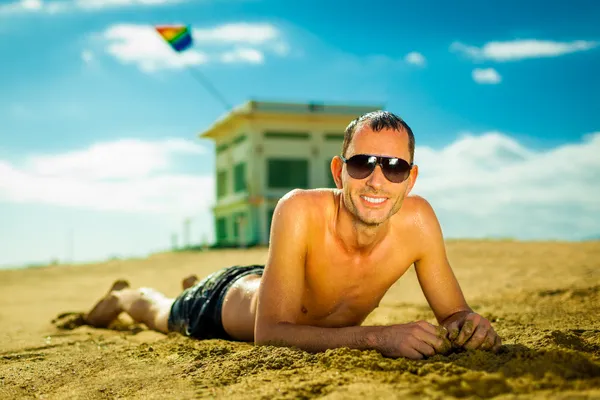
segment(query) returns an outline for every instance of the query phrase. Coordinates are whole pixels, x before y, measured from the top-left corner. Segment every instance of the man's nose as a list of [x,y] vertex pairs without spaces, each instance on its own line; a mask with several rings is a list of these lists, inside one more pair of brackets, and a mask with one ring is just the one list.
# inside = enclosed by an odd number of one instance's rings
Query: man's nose
[[372,173],[367,180],[367,185],[377,189],[381,188],[384,184],[386,180],[380,165],[377,165]]

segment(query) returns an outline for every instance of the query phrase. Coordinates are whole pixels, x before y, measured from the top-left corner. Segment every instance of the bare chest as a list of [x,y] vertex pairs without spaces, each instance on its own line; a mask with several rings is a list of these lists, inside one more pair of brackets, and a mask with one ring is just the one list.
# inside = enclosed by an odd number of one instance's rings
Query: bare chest
[[335,246],[324,246],[315,249],[308,255],[305,270],[305,284],[299,318],[299,322],[332,327],[359,325],[376,308],[387,291],[406,271],[412,263],[409,255],[390,248],[385,248],[380,251],[364,256],[350,256]]

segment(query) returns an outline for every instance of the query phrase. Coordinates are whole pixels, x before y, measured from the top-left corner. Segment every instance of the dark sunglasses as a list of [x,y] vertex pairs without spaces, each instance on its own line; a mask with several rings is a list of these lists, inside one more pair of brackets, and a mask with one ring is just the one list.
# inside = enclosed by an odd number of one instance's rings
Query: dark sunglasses
[[409,164],[406,160],[400,158],[379,156],[362,154],[352,156],[348,159],[340,155],[343,162],[346,163],[348,174],[355,179],[364,179],[371,175],[377,165],[380,165],[384,175],[390,182],[397,183],[401,183],[407,179],[413,166],[413,162]]

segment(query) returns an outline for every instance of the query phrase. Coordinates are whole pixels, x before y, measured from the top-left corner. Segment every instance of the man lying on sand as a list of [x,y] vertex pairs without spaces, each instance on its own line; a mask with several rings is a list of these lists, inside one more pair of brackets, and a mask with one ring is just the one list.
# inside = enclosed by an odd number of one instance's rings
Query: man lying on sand
[[[332,159],[330,167],[338,189],[294,190],[280,200],[273,216],[267,265],[232,266],[214,273],[200,281],[194,276],[183,281],[184,291],[175,299],[170,299],[152,289],[131,289],[126,281],[117,281],[106,296],[86,315],[86,322],[95,327],[106,327],[123,312],[152,329],[165,333],[176,332],[197,339],[219,338],[228,340],[253,341],[259,345],[294,346],[312,353],[340,347],[377,350],[386,356],[416,359],[447,352],[453,347],[498,351],[502,342],[488,320],[477,314],[468,306],[447,259],[440,225],[430,204],[420,196],[408,196],[418,176],[418,168],[413,162],[415,143],[411,129],[402,119],[389,112],[380,111],[366,114],[351,122],[345,132],[342,155]],[[386,292],[413,264],[425,296],[440,326],[423,321],[387,326],[360,326],[366,317],[376,308]]]

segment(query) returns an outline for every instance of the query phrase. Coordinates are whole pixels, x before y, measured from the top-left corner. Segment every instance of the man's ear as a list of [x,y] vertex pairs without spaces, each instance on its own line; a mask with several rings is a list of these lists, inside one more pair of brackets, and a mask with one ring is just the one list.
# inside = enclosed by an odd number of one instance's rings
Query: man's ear
[[331,161],[330,166],[332,176],[335,182],[337,188],[340,189],[342,188],[342,180],[341,176],[343,167],[343,162],[339,156],[334,156]]
[[410,174],[408,178],[408,183],[406,191],[406,197],[410,193],[416,182],[418,175],[418,166],[414,165],[411,170]]

